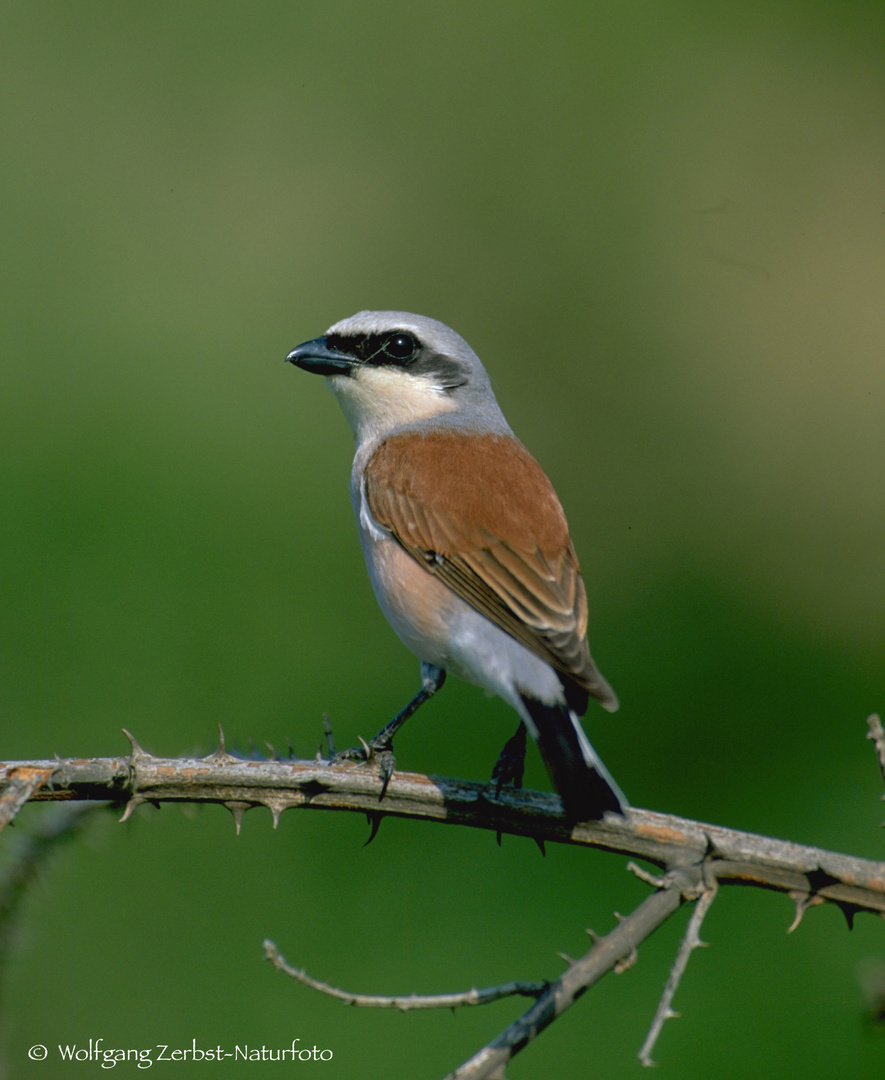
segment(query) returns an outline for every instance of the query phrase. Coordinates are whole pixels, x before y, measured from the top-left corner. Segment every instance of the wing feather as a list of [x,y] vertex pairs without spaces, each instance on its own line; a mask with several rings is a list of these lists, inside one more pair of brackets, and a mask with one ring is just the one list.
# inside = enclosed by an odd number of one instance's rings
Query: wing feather
[[589,693],[610,705],[616,699],[592,662],[586,641],[587,607],[585,591],[562,509],[546,475],[525,449],[514,439],[493,435],[463,437],[439,430],[425,435],[412,433],[390,436],[375,452],[365,471],[365,493],[372,516],[426,569],[497,626],[554,666],[567,686],[574,683],[579,706]]

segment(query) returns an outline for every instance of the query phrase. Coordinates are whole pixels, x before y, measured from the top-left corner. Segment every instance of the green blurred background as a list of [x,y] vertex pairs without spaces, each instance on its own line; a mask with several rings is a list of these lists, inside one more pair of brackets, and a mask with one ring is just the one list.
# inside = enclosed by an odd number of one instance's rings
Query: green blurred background
[[[322,383],[282,364],[287,350],[359,308],[403,308],[440,318],[462,333],[486,362],[508,420],[549,472],[566,508],[590,593],[592,650],[623,701],[620,713],[587,716],[592,739],[635,804],[882,859],[881,782],[864,729],[867,712],[885,708],[885,495],[885,10],[880,0],[723,4],[664,0],[441,3],[5,2],[0,17],[2,236],[0,754],[8,758],[124,754],[123,726],[161,755],[211,751],[219,721],[235,746],[266,740],[314,755],[326,710],[341,746],[373,733],[417,688],[418,668],[377,611],[363,568],[347,493],[351,435]],[[323,1076],[439,1078],[506,1025],[525,1003],[410,1016],[350,1009],[288,982],[261,959],[264,935],[316,976],[361,993],[438,992],[559,974],[558,951],[576,955],[646,893],[617,857],[552,847],[544,859],[531,842],[386,820],[372,846],[361,817],[288,812],[275,833],[264,809],[248,814],[238,839],[228,812],[214,806],[188,815],[172,807],[99,828],[58,858],[30,897],[3,988],[4,1061],[11,1078],[62,1075],[56,1064],[28,1062],[27,1047],[104,1038],[106,1046],[312,1044],[334,1050]],[[694,958],[656,1052],[666,1075],[683,1078],[883,1076],[885,1035],[865,1022],[859,966],[885,952],[882,923],[863,915],[850,935],[838,910],[814,910],[789,938],[790,902],[774,894],[726,890],[703,933],[714,947]],[[686,920],[684,912],[643,948],[636,967],[599,985],[509,1068],[509,1077],[630,1077]],[[514,722],[506,706],[452,681],[397,740],[401,767],[484,780]],[[255,1077],[257,1066],[178,1066],[191,1076]],[[535,754],[526,780],[548,787]]]

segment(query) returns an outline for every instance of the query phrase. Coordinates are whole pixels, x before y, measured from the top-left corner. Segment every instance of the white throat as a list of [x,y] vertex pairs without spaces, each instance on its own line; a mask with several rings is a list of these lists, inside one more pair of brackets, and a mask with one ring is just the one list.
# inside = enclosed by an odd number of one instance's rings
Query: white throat
[[383,436],[395,427],[451,411],[458,406],[452,397],[428,378],[407,373],[400,368],[387,366],[379,367],[359,367],[351,376],[329,376],[326,381],[338,400],[344,414],[353,430],[358,444]]

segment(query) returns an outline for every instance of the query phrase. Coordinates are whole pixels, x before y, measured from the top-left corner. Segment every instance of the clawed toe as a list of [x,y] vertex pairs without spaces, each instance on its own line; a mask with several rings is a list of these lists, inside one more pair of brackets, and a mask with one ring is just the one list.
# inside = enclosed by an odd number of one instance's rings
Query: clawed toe
[[390,781],[395,771],[396,760],[392,748],[385,750],[376,751],[375,756],[379,765],[379,775],[382,781],[382,788],[379,797],[379,802],[383,799]]
[[361,745],[333,753],[330,757],[330,761],[333,765],[345,762],[352,762],[361,764],[370,762],[374,755],[372,746],[359,736]]
[[360,746],[349,748],[333,755],[330,761],[332,765],[348,762],[359,764],[368,764],[377,763],[382,786],[379,801],[383,799],[390,781],[395,770],[396,761],[392,744],[389,740],[377,739],[367,742],[360,737]]

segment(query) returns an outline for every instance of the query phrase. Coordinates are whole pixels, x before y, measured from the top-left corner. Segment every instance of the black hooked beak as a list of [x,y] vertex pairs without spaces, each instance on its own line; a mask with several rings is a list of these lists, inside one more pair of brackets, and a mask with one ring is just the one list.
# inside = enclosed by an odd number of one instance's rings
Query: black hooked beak
[[352,370],[359,362],[353,355],[342,352],[330,346],[324,336],[301,344],[286,356],[287,361],[309,372],[326,376],[351,374]]

